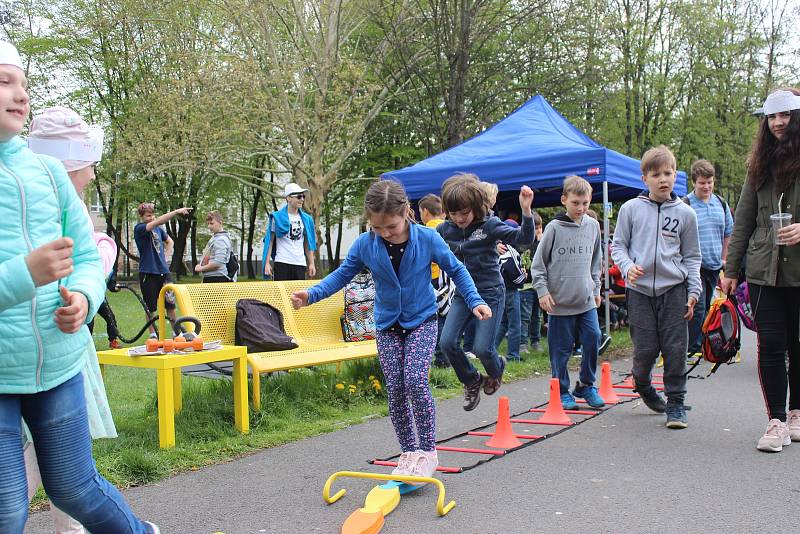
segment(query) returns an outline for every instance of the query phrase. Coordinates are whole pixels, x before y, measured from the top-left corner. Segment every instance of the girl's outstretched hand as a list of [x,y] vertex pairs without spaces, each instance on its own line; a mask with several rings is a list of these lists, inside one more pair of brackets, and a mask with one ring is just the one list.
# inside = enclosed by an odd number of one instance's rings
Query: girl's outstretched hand
[[473,314],[480,320],[486,320],[492,318],[492,312],[488,305],[483,304],[478,306],[473,309]]
[[65,333],[76,333],[86,321],[88,310],[88,301],[85,295],[79,292],[71,292],[65,286],[60,286],[59,291],[64,305],[56,309],[55,314],[55,321],[58,328]]
[[523,211],[523,215],[530,216],[531,212],[531,208],[533,203],[534,197],[534,193],[532,189],[526,185],[520,189],[519,200],[520,205]]
[[299,309],[303,307],[308,305],[308,292],[304,290],[293,292],[291,296],[292,305],[294,309]]

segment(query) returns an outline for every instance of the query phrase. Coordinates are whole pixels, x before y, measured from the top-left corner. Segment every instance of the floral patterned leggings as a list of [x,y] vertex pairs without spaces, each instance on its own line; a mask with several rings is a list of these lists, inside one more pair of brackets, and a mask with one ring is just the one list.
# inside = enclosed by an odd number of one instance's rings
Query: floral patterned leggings
[[[387,330],[378,330],[376,338],[380,364],[386,380],[390,418],[403,452],[408,452],[420,449],[427,451],[435,451],[435,406],[429,383],[429,371],[437,337],[437,320],[423,322],[419,327],[402,334]],[[415,444],[419,436],[419,447]],[[416,422],[416,434],[414,427]]]

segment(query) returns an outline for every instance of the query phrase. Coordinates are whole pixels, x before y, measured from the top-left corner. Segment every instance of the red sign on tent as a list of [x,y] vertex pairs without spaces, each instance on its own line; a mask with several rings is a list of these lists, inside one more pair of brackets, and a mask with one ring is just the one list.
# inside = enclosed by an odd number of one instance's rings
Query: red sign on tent
[[592,167],[587,170],[587,175],[591,176],[600,174],[600,168],[598,167]]

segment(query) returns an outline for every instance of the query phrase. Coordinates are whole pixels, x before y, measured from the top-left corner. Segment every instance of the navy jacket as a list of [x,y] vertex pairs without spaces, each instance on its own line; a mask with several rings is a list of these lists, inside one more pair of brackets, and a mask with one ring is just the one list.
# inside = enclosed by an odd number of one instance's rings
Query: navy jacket
[[534,221],[532,217],[524,217],[521,228],[513,228],[507,225],[494,215],[479,221],[475,221],[463,230],[450,220],[446,221],[438,226],[437,230],[447,243],[457,258],[463,262],[473,279],[476,286],[479,290],[495,288],[505,286],[500,272],[499,257],[496,248],[497,241],[517,247],[531,245],[534,239]]
[[431,281],[431,262],[437,263],[451,278],[471,309],[485,303],[478,294],[472,279],[463,264],[457,260],[440,236],[434,230],[412,223],[409,229],[409,240],[400,264],[399,277],[395,273],[383,239],[370,231],[363,233],[356,239],[343,263],[319,283],[308,290],[309,304],[317,302],[337,292],[366,266],[371,272],[376,285],[375,321],[378,330],[386,330],[398,322],[403,328],[414,329],[428,318],[437,313],[435,294]]

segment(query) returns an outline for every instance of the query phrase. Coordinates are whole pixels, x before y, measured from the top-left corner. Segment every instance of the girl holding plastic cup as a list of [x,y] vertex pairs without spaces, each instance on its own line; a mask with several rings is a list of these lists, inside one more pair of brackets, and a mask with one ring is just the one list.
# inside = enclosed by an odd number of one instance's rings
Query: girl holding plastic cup
[[[778,452],[792,441],[800,441],[800,89],[783,88],[770,93],[759,112],[762,116],[749,158],[747,177],[736,209],[733,235],[730,241],[722,286],[723,292],[731,294],[737,286],[740,271],[745,268],[758,339],[758,360],[759,376],[769,419],[765,434],[758,440],[757,449],[768,452]],[[786,363],[787,351],[789,356],[788,370]]]

